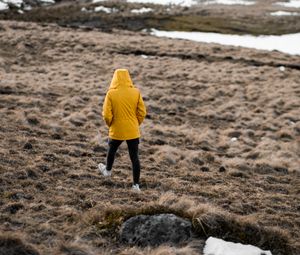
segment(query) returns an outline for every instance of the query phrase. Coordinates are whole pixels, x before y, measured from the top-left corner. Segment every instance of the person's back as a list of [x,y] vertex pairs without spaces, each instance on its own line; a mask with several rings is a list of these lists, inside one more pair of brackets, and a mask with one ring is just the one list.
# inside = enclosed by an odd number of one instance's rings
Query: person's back
[[138,157],[138,148],[140,133],[139,126],[143,121],[146,115],[146,109],[141,95],[138,89],[135,88],[131,80],[128,70],[124,69],[117,69],[114,74],[111,84],[105,98],[103,108],[103,117],[109,129],[109,149],[107,157],[107,165],[99,164],[99,168],[102,174],[106,176],[111,176],[111,170],[114,160],[115,154],[122,141],[126,140],[130,156],[132,163],[134,183],[133,188],[139,189],[140,164]]
[[103,117],[109,127],[109,137],[113,139],[121,140],[125,140],[134,139],[140,137],[139,126],[142,122],[146,114],[145,107],[139,90],[134,87],[130,78],[129,73],[126,69],[117,69],[115,73],[108,92],[106,96],[103,108]]

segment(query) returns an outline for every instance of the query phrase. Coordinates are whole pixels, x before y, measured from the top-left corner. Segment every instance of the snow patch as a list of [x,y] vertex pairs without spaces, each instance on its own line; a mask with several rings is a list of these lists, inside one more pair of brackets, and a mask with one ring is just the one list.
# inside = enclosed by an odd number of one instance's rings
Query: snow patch
[[56,2],[53,0],[41,0],[41,2],[49,4],[53,4]]
[[232,137],[230,141],[233,142],[235,142],[239,139],[236,137]]
[[131,12],[134,13],[139,14],[153,12],[153,9],[151,8],[146,8],[144,7],[140,9],[132,9]]
[[269,251],[265,251],[255,246],[251,245],[245,245],[238,243],[228,242],[221,239],[216,238],[212,237],[209,237],[206,241],[206,243],[204,249],[204,255],[262,255],[262,254],[267,255],[271,255],[273,254]]
[[[22,10],[18,10],[18,12],[22,14],[24,10],[25,11],[29,11],[33,8],[32,7],[24,2],[24,0],[1,0],[0,3],[0,11],[7,10],[9,9],[9,5],[12,5],[20,9],[24,9]],[[55,4],[55,0],[40,0],[40,4],[41,3],[46,5]]]
[[24,7],[23,10],[28,11],[32,10],[32,7],[29,5],[28,5]]
[[98,6],[94,8],[95,13],[96,12],[99,12],[112,13],[117,11],[118,10],[114,8],[110,8],[102,6]]
[[296,8],[300,8],[300,1],[298,0],[291,0],[288,2],[277,2],[276,5],[284,6],[285,7]]
[[281,11],[277,11],[275,12],[271,12],[270,15],[273,16],[296,16],[300,14],[297,12],[293,12]]
[[279,69],[282,73],[283,72],[285,71],[285,67],[284,66],[280,66]]
[[217,43],[225,45],[238,46],[258,49],[261,50],[266,50],[270,51],[275,50],[290,54],[300,55],[300,33],[280,35],[261,36],[243,35],[235,35],[215,33],[197,32],[193,32],[163,31],[152,29],[150,34],[160,37],[165,37],[181,39],[186,39],[194,41],[210,43]]
[[0,11],[7,10],[9,8],[7,4],[2,2],[0,2]]
[[2,0],[3,3],[7,5],[8,8],[8,4],[11,4],[16,6],[20,8],[22,3],[23,3],[23,0]]

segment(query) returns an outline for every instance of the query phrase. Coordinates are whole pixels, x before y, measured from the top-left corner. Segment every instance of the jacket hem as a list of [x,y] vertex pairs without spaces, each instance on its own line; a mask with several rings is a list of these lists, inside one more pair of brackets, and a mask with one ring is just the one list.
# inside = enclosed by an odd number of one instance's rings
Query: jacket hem
[[127,138],[121,137],[123,138],[119,137],[111,136],[109,134],[109,138],[117,140],[124,140],[122,141],[129,140],[139,138],[140,138],[140,134],[139,136],[129,137],[125,137]]

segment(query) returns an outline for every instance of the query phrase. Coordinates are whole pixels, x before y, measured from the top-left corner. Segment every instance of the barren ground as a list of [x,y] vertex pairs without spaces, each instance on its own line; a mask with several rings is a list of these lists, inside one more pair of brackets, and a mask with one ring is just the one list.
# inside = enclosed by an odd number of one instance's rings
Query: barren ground
[[[69,250],[80,249],[87,254],[145,254],[146,250],[128,247],[117,240],[114,219],[122,221],[122,217],[115,216],[108,224],[102,224],[106,211],[130,210],[134,212],[153,204],[166,211],[194,212],[201,207],[267,229],[275,227],[298,255],[300,251],[300,150],[299,146],[300,130],[300,72],[299,67],[300,57],[278,53],[151,37],[145,34],[114,30],[110,33],[104,33],[97,30],[62,28],[55,25],[41,25],[12,21],[0,21],[0,230],[2,236],[17,235],[25,242],[36,248],[42,254],[73,254]],[[149,113],[142,127],[140,154],[142,167],[141,180],[142,195],[130,192],[131,178],[130,162],[125,145],[121,146],[113,171],[112,180],[107,180],[98,174],[97,163],[105,161],[107,130],[101,118],[102,102],[115,68],[128,68],[136,85],[142,92]],[[180,210],[168,205],[170,197],[181,205]],[[192,254],[183,248],[180,254]],[[285,71],[280,71],[278,66],[286,66]],[[272,254],[292,254],[287,252],[276,252]],[[226,171],[219,171],[223,165]]]

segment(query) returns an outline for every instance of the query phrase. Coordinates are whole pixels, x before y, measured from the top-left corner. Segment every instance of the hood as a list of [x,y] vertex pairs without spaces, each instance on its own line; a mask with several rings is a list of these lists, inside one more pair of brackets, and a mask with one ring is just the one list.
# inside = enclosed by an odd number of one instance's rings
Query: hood
[[130,75],[127,69],[118,69],[116,70],[115,70],[111,83],[109,89],[114,89],[123,88],[134,87],[134,86],[131,79]]

